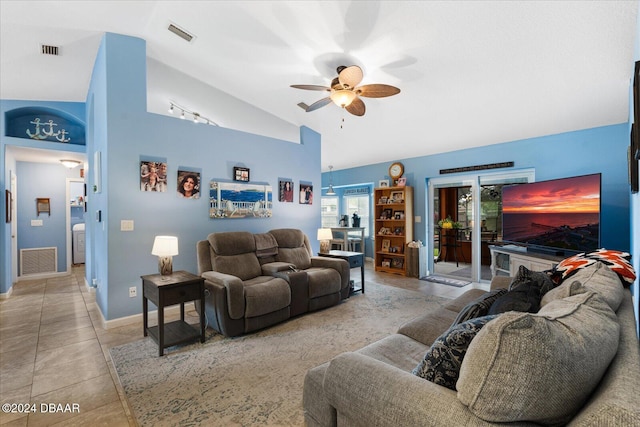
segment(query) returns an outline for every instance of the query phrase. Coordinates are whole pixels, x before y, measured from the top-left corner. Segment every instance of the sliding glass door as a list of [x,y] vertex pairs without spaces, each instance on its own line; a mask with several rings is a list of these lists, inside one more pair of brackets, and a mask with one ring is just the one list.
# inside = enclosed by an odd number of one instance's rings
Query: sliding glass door
[[467,174],[460,176],[440,177],[427,180],[427,217],[428,267],[430,274],[440,275],[463,280],[477,282],[491,280],[490,268],[491,260],[489,246],[502,240],[502,188],[506,185],[533,181],[535,176],[532,168],[508,173],[487,173]]

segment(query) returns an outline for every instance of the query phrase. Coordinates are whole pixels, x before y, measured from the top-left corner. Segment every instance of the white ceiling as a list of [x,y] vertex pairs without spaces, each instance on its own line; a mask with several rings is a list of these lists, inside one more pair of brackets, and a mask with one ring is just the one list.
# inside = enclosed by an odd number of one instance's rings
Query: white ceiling
[[[624,122],[628,121],[629,87],[632,70],[634,41],[638,39],[636,17],[639,1],[161,1],[0,1],[0,99],[85,101],[95,56],[102,34],[106,31],[145,38],[148,56],[272,114],[296,126],[305,125],[323,134],[322,165],[325,172],[330,164],[339,169]],[[338,65],[361,65],[365,74],[362,84],[385,83],[399,87],[403,92],[390,98],[364,99],[367,109],[365,117],[353,117],[332,104],[308,114],[295,105],[301,101],[311,105],[325,93],[290,89],[289,84],[329,84]],[[197,36],[190,44],[166,30],[171,22]],[[61,57],[39,55],[42,43],[61,46]],[[200,112],[215,121],[215,111],[204,108]],[[150,111],[168,107],[147,105]],[[164,88],[148,87],[150,93]]]

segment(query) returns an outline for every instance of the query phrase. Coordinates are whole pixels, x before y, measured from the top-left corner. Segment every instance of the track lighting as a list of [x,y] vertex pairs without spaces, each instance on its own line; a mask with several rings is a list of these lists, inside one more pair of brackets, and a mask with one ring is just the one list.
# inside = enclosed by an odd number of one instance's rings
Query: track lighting
[[209,125],[219,126],[217,123],[210,119],[201,115],[200,113],[192,111],[172,101],[170,101],[169,113],[173,114],[174,108],[176,108],[181,111],[180,119],[185,119],[185,113],[193,116],[193,122],[196,124],[201,122],[201,121]]

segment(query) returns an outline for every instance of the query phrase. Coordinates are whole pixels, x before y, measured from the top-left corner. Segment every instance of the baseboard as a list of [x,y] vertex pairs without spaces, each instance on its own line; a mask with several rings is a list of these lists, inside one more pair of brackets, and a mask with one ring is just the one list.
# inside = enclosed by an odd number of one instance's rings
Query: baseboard
[[[139,324],[142,329],[143,315],[142,313],[110,320],[106,321],[98,305],[98,310],[100,314],[102,328],[106,330],[124,326],[128,326],[134,324]],[[170,315],[179,315],[180,311],[180,305],[174,305],[164,309],[165,320]],[[148,321],[151,323],[157,323],[157,310],[148,311]],[[185,312],[187,312],[189,304],[193,304],[193,302],[187,302],[185,305]]]

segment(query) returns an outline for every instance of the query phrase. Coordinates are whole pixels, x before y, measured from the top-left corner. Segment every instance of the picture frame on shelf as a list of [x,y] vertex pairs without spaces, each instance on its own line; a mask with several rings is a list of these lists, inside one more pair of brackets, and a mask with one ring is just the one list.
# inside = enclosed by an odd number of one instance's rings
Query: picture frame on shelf
[[404,228],[399,226],[394,228],[393,233],[395,235],[403,235],[404,231]]
[[385,187],[389,187],[389,180],[385,179],[383,180],[379,180],[378,187],[382,188]]
[[404,259],[402,258],[393,258],[391,261],[391,268],[395,268],[402,269],[404,266]]
[[233,168],[233,180],[236,181],[245,182],[249,182],[250,180],[250,169],[245,167],[241,167],[235,166]]
[[405,187],[406,185],[406,177],[402,177],[397,180],[397,186],[400,187]]
[[396,210],[393,215],[395,220],[402,220],[406,217],[405,216],[404,210]]
[[378,199],[378,204],[387,204],[388,198],[387,196],[381,196],[379,200]]
[[392,217],[392,209],[388,208],[383,210],[383,214],[381,219],[391,219]]
[[403,203],[404,199],[404,195],[403,191],[392,191],[390,194],[390,199],[392,202],[393,203]]
[[391,243],[389,239],[383,239],[381,249],[382,252],[389,252]]
[[391,266],[391,260],[390,258],[386,258],[382,260],[381,265],[383,267],[390,268]]

